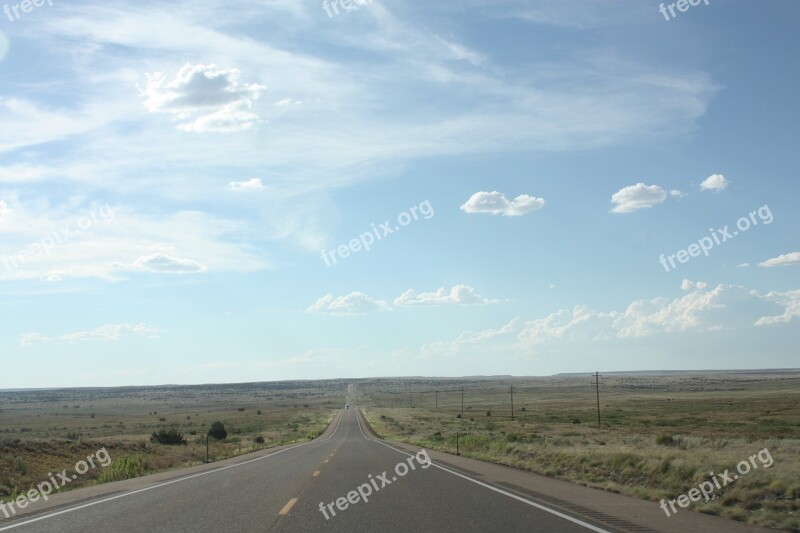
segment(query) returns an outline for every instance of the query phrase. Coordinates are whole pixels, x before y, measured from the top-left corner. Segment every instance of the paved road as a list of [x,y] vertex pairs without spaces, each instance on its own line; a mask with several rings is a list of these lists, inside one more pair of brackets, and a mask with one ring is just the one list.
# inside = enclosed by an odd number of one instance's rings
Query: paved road
[[[238,464],[176,479],[138,491],[129,491],[80,503],[38,515],[21,516],[12,521],[0,521],[0,531],[29,532],[191,532],[338,531],[357,532],[458,531],[536,531],[557,533],[599,531],[604,529],[554,511],[544,510],[518,496],[503,493],[470,477],[427,461],[425,452],[414,456],[369,437],[355,409],[343,409],[326,437]],[[358,491],[359,487],[369,502],[364,502]]]

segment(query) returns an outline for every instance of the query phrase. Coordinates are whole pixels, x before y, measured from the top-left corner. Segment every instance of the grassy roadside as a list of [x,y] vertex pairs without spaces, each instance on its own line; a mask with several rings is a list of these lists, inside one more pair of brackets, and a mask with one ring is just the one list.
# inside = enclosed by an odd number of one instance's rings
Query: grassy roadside
[[[264,392],[264,384],[247,388],[237,387],[232,391],[219,386],[190,387],[141,391],[86,392],[78,390],[44,394],[0,394],[0,502],[14,499],[66,469],[70,480],[60,491],[196,465],[206,461],[206,433],[212,421],[222,421],[228,433],[226,440],[209,439],[209,460],[216,461],[264,449],[315,438],[325,430],[335,415],[344,397],[344,383],[332,392],[312,386],[302,389]],[[187,441],[182,445],[167,445],[151,442],[151,434],[162,429],[176,429]],[[95,466],[81,475],[76,471],[75,465],[93,455]],[[111,460],[101,466],[97,452],[104,448]]]
[[382,407],[387,401],[363,398],[360,403],[370,424],[380,436],[435,450],[456,453],[456,432],[460,433],[459,450],[465,456],[522,469],[588,486],[650,500],[674,499],[727,469],[734,475],[737,464],[766,449],[747,474],[714,491],[710,501],[691,502],[689,509],[763,526],[800,532],[800,440],[797,436],[798,393],[791,389],[779,393],[762,389],[738,392],[737,399],[723,409],[714,406],[721,402],[719,394],[671,394],[672,401],[644,394],[608,405],[615,416],[598,428],[590,410],[563,396],[548,404],[535,397],[524,411],[517,411],[514,421],[500,416],[497,398],[473,390],[470,407],[460,419],[460,406],[443,406],[437,409],[418,400],[414,408]]

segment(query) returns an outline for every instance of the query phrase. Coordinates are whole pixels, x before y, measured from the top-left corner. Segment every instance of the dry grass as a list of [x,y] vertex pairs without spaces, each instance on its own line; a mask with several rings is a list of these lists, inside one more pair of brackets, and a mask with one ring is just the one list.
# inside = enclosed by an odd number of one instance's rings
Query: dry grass
[[[712,501],[692,503],[690,509],[770,527],[800,532],[800,379],[795,375],[721,375],[715,376],[607,377],[601,392],[602,426],[597,428],[595,393],[588,378],[514,379],[515,420],[511,422],[509,380],[452,381],[368,381],[360,385],[361,405],[377,433],[425,447],[455,453],[457,431],[462,455],[520,468],[598,488],[652,500],[673,499],[710,478],[709,472],[735,471],[737,463],[767,448],[775,464],[768,468],[756,457],[757,468],[714,493]],[[465,387],[464,415],[461,419],[460,387]],[[435,406],[437,388],[439,407]]]
[[[0,501],[9,499],[47,480],[50,472],[72,471],[76,462],[104,447],[115,462],[111,467],[91,469],[66,487],[71,488],[197,464],[206,461],[205,435],[213,421],[223,421],[229,436],[225,441],[210,440],[210,459],[217,460],[263,448],[314,438],[323,431],[336,411],[344,402],[346,383],[338,381],[324,382],[298,382],[176,387],[105,389],[75,389],[52,391],[0,392]],[[187,445],[169,446],[151,443],[150,435],[159,429],[175,427],[187,440]],[[264,440],[263,445],[254,441],[260,435]]]

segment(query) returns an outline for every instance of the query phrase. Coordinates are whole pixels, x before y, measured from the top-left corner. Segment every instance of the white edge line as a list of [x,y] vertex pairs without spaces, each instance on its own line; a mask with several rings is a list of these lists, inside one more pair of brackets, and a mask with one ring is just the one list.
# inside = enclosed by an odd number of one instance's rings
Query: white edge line
[[110,497],[78,506],[43,515],[42,516],[0,528],[0,531],[4,531],[33,523],[75,511],[144,492],[176,483],[241,466],[257,461],[263,460],[293,449],[319,443],[326,441],[335,435],[344,416],[340,416],[332,435],[318,441],[317,440],[288,447],[273,453],[232,465],[226,466],[161,483],[148,487]]
[[[431,465],[449,473],[501,494],[529,505],[579,525],[597,533],[612,533],[607,530],[602,529],[593,525],[540,504],[494,486],[475,479],[435,463],[431,460]],[[360,430],[366,439],[383,445],[402,454],[413,457],[415,455],[394,447],[380,440],[373,439],[366,435],[361,426],[360,418],[357,413],[357,418]]]

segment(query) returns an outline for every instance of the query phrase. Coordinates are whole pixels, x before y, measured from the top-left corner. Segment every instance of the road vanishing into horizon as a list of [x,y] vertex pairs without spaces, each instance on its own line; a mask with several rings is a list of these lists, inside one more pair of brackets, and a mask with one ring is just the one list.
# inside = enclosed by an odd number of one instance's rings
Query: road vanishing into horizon
[[413,455],[374,438],[355,408],[343,409],[319,439],[230,465],[174,479],[140,489],[113,493],[36,514],[0,521],[0,531],[31,532],[188,532],[195,533],[244,532],[367,531],[396,532],[419,531],[453,532],[476,531],[534,531],[564,533],[608,530],[485,483],[468,474],[431,462],[424,451]]

